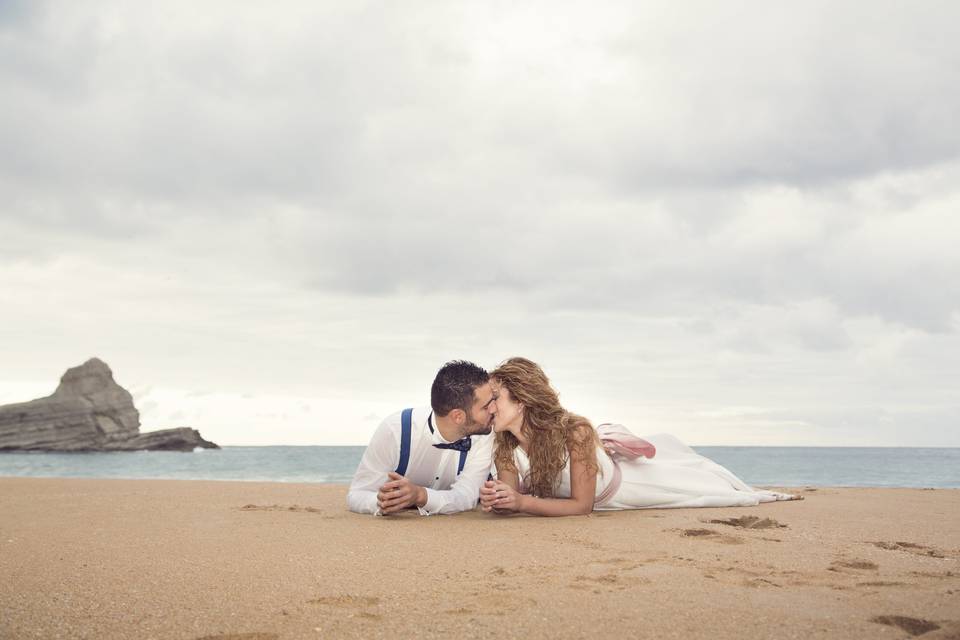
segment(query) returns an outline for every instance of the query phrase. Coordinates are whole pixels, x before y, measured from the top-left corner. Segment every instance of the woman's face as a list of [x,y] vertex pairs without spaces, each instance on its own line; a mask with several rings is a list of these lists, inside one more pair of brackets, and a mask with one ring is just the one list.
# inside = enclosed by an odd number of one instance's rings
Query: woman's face
[[496,396],[496,414],[494,420],[493,430],[498,433],[509,430],[522,424],[522,406],[514,400],[507,388],[496,381],[493,382]]

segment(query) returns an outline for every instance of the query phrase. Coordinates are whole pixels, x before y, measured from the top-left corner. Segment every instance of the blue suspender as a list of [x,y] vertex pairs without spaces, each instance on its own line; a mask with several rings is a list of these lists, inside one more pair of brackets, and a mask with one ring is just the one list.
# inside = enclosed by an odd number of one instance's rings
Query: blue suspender
[[[412,427],[412,408],[408,408],[403,410],[401,414],[401,432],[400,455],[399,463],[395,472],[405,477],[410,455]],[[460,451],[457,474],[458,475],[462,472],[467,458],[467,451]]]
[[411,434],[412,430],[411,419],[413,408],[403,409],[401,416],[401,435],[400,458],[396,473],[405,476],[409,460],[410,454]]

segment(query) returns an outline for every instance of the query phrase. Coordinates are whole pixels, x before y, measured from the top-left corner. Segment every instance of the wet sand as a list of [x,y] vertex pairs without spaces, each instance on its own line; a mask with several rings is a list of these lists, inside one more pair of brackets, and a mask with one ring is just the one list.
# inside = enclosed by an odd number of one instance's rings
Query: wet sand
[[806,499],[747,508],[649,510],[564,518],[501,517],[475,512],[451,516],[374,518],[345,511],[345,486],[238,482],[0,478],[0,638],[125,638],[255,640],[298,638],[553,638],[557,637],[654,638],[960,638],[960,490],[880,489],[800,489]]

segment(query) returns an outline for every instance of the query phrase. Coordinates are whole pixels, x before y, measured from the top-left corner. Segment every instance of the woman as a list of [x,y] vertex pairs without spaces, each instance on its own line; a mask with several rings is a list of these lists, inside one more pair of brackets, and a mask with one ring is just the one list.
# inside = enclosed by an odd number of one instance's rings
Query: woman
[[596,431],[586,418],[567,412],[562,406],[546,375],[538,365],[524,358],[510,358],[490,374],[495,388],[497,410],[493,427],[496,440],[494,459],[498,477],[481,488],[481,505],[484,511],[500,513],[518,512],[551,516],[583,514],[596,510],[651,508],[750,506],[769,501],[799,499],[793,495],[753,489],[721,466],[697,454],[672,436],[662,434],[651,437],[649,442],[635,437],[618,425],[600,425]]

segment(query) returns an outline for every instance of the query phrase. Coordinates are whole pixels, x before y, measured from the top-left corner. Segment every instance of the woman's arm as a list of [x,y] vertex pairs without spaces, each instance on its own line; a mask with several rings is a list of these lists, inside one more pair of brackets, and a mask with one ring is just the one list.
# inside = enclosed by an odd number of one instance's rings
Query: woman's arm
[[497,481],[501,482],[508,485],[515,491],[519,491],[519,475],[517,469],[511,469],[502,471],[498,470],[498,476]]
[[517,473],[498,474],[501,478],[495,483],[488,482],[486,487],[481,490],[481,503],[485,511],[492,510],[499,513],[520,512],[534,515],[551,516],[582,515],[592,512],[595,499],[597,467],[591,469],[572,448],[569,452],[571,463],[571,498],[538,498],[530,495],[520,494],[517,490]]
[[551,516],[582,515],[591,513],[594,505],[596,488],[597,470],[588,468],[584,461],[570,450],[571,498],[540,498],[528,495],[519,495],[517,511],[534,515]]

